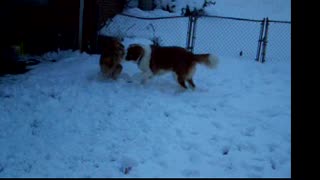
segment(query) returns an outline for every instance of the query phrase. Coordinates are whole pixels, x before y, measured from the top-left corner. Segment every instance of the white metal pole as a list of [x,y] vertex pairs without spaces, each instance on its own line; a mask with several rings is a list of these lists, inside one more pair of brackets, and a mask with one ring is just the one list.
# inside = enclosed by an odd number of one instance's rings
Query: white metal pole
[[80,0],[80,4],[79,17],[79,38],[78,36],[79,49],[82,50],[82,45],[83,29],[83,18],[84,4],[84,0]]

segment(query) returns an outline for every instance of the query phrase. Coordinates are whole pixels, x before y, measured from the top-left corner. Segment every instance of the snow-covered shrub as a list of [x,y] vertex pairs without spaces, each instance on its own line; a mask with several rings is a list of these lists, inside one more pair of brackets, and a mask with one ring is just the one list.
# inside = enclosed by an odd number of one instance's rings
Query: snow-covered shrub
[[119,39],[123,39],[124,37],[128,37],[128,31],[136,25],[137,24],[130,24],[130,26],[124,26],[124,23],[115,23],[113,22],[117,20],[115,19],[109,19],[111,20],[107,20],[106,25],[100,29],[99,34],[103,34],[107,36],[111,36],[116,38]]
[[127,0],[126,6],[129,8],[134,8],[138,7],[139,2],[137,1],[139,0]]
[[195,14],[195,13],[198,14],[203,15],[204,13],[204,8],[210,6],[215,5],[216,2],[213,0],[155,0],[156,7],[170,12],[177,13],[188,16],[188,15]]
[[153,43],[153,45],[158,46],[163,45],[163,43],[162,45],[163,41],[160,36],[158,36],[156,35],[156,31],[154,25],[151,23],[145,28],[150,31],[151,29],[152,33],[152,37],[151,40]]

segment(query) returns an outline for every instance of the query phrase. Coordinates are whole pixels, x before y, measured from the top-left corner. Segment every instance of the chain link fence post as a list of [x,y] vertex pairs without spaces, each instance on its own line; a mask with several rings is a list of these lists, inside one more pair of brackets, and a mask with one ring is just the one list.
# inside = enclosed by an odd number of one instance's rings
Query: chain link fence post
[[195,41],[196,37],[196,29],[198,16],[193,16],[193,28],[192,35],[192,39],[191,44],[192,42],[191,47],[191,52],[193,52],[194,48]]
[[195,40],[196,36],[196,24],[198,17],[197,15],[190,15],[189,18],[188,26],[187,41],[187,50],[191,51],[192,53],[194,49]]
[[267,17],[266,20],[265,30],[262,46],[263,46],[262,49],[262,61],[260,62],[264,63],[265,61],[266,52],[268,39],[268,34],[269,24],[269,20]]
[[258,45],[256,58],[255,60],[259,62],[260,58],[260,54],[263,38],[263,36],[265,24],[266,18],[263,18],[262,22],[261,23],[261,27],[258,41]]
[[187,39],[186,49],[190,51],[191,49],[190,45],[191,41],[191,35],[192,27],[193,21],[192,23],[193,19],[192,21],[192,16],[189,16],[188,24]]

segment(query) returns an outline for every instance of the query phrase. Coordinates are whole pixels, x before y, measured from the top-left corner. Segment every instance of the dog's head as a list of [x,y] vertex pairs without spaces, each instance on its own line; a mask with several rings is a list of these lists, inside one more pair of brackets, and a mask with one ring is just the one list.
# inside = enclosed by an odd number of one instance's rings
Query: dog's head
[[105,75],[109,77],[111,77],[113,72],[115,71],[117,64],[120,64],[118,63],[117,63],[113,57],[111,57],[101,56],[100,59],[100,66],[101,72]]
[[104,75],[111,77],[113,76],[114,72],[118,70],[117,68],[120,64],[122,59],[123,59],[125,52],[124,46],[117,40],[113,40],[104,46],[102,53],[100,57],[100,68]]
[[130,61],[137,61],[143,57],[144,53],[144,49],[141,45],[137,44],[133,44],[129,46],[127,52],[125,59],[125,60]]
[[116,40],[112,42],[114,43],[113,44],[112,47],[114,48],[110,48],[116,53],[114,54],[118,54],[116,55],[122,58],[121,59],[124,57],[125,53],[125,48],[124,46],[120,41]]

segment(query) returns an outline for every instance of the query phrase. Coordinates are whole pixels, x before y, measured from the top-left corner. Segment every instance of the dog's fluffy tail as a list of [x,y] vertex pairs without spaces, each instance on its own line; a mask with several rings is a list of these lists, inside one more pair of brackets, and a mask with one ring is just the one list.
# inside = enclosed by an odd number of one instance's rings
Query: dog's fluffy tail
[[212,54],[195,54],[194,56],[197,62],[201,64],[203,64],[210,68],[216,68],[218,64],[219,60],[220,59],[216,56]]

